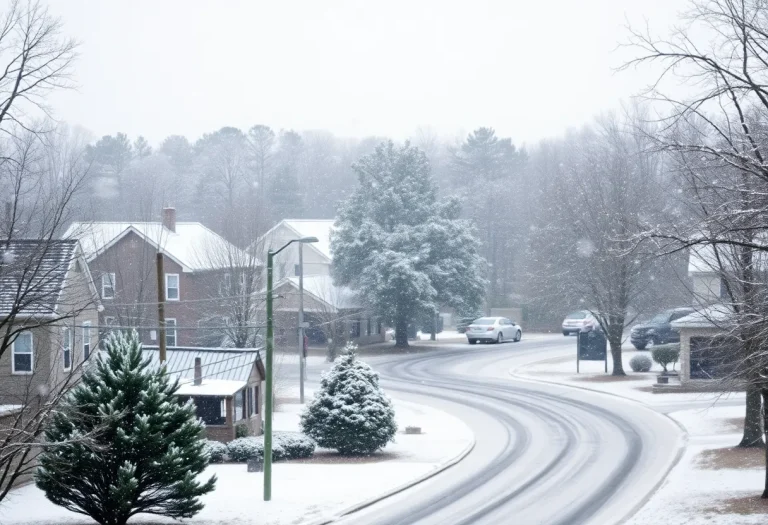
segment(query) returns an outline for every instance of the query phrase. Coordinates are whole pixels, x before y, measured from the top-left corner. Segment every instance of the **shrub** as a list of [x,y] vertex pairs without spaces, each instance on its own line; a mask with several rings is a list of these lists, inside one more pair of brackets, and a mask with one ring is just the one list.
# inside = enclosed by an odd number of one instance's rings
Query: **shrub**
[[219,463],[223,461],[224,457],[227,452],[227,446],[223,443],[216,441],[209,440],[205,440],[205,451],[207,452],[209,459],[210,463]]
[[644,355],[636,355],[631,358],[629,365],[634,372],[646,372],[650,371],[652,364],[652,360],[648,356]]
[[380,449],[393,440],[397,430],[394,411],[390,400],[379,387],[378,376],[368,365],[357,360],[355,353],[351,352],[339,358],[329,373],[323,376],[320,387],[310,405],[306,408],[301,417],[301,427],[303,432],[315,440],[320,446],[335,449],[345,455],[368,455]]
[[250,432],[249,428],[246,424],[242,423],[240,423],[236,425],[235,430],[235,437],[238,438],[246,437],[248,436]]
[[679,344],[666,344],[657,346],[652,349],[652,354],[653,360],[663,367],[663,371],[667,372],[667,366],[672,363],[674,371],[674,363],[678,362],[680,349]]
[[263,456],[264,446],[262,437],[243,437],[233,440],[227,444],[227,453],[231,461],[244,462],[253,457]]
[[[272,451],[274,461],[289,459],[308,458],[314,454],[316,443],[310,438],[297,432],[275,432],[273,436]],[[229,459],[238,462],[245,462],[250,458],[264,456],[264,441],[263,436],[239,438],[232,441],[227,445]]]

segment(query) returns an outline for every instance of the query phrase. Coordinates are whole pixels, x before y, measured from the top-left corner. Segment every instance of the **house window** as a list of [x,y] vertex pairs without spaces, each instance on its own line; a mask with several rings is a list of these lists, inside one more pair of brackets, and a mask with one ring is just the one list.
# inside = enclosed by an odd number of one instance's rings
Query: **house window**
[[372,322],[371,318],[367,318],[366,327],[366,336],[370,336],[372,332]]
[[82,323],[82,341],[83,359],[86,360],[89,358],[91,349],[91,325],[90,320]]
[[165,274],[166,294],[166,300],[179,300],[180,295],[179,286],[179,274]]
[[72,366],[72,330],[68,327],[64,327],[62,333],[62,338],[63,366],[64,370],[71,370]]
[[239,421],[245,416],[244,397],[244,391],[242,390],[238,392],[234,395],[235,404],[234,413],[235,421]]
[[222,413],[221,408],[222,403],[226,400],[215,397],[200,396],[192,398],[195,404],[197,417],[203,421],[207,425],[224,425],[226,422],[226,412]]
[[254,404],[253,391],[251,388],[247,388],[248,402],[248,415],[253,417],[254,413]]
[[359,338],[360,336],[361,323],[360,319],[355,319],[351,321],[350,332],[351,337],[355,338]]
[[12,345],[12,353],[13,357],[12,362],[13,374],[28,374],[33,372],[33,340],[31,332],[23,332],[18,334]]
[[261,413],[260,412],[259,388],[260,387],[257,386],[253,387],[255,407],[254,412],[257,414]]
[[301,265],[297,264],[295,264],[294,267],[294,275],[296,276],[300,276],[301,272]]
[[102,275],[102,299],[113,299],[115,296],[115,273],[106,273]]
[[165,320],[166,326],[166,345],[174,347],[177,346],[177,338],[176,325],[177,327],[176,319],[171,318]]
[[375,318],[371,320],[372,326],[372,335],[379,335],[380,333],[380,324],[379,320]]
[[220,403],[220,417],[226,420],[227,410],[226,402],[226,398],[221,398]]
[[222,281],[220,285],[219,291],[221,295],[229,295],[231,291],[231,273],[225,273],[222,277]]

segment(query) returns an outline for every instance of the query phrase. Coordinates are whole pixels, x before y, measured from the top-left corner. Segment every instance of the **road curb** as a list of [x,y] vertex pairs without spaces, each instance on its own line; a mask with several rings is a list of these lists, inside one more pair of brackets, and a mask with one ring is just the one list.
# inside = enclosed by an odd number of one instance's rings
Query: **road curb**
[[307,522],[301,522],[300,525],[326,525],[334,522],[348,515],[361,510],[372,505],[406,490],[435,476],[460,462],[474,449],[476,442],[473,432],[472,437],[470,441],[464,449],[456,455],[442,463],[432,470],[398,486],[368,499],[343,509],[332,516],[328,517],[320,518],[316,520]]
[[518,380],[546,384],[551,384],[566,388],[571,388],[611,396],[633,403],[638,404],[656,413],[672,422],[681,432],[681,441],[676,454],[673,460],[660,479],[643,498],[640,502],[636,505],[626,514],[615,523],[618,525],[625,524],[635,516],[648,502],[658,491],[665,482],[673,469],[678,466],[684,454],[689,442],[689,434],[686,428],[682,424],[667,413],[660,412],[653,409],[653,405],[619,394],[587,387],[565,384],[552,381],[533,378],[522,375],[516,372],[521,368],[535,364],[544,363],[548,361],[553,361],[562,358],[549,358],[522,365],[514,369],[508,369],[509,375]]

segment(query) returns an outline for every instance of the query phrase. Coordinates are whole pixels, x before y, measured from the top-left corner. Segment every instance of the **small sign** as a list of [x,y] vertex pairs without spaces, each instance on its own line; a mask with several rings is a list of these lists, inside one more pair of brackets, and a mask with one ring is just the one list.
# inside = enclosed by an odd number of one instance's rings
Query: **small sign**
[[587,332],[579,332],[577,339],[577,374],[579,371],[579,364],[581,360],[596,361],[605,361],[605,371],[607,374],[607,339],[601,330],[592,330]]
[[264,468],[263,458],[259,457],[249,458],[247,461],[247,472],[263,472]]

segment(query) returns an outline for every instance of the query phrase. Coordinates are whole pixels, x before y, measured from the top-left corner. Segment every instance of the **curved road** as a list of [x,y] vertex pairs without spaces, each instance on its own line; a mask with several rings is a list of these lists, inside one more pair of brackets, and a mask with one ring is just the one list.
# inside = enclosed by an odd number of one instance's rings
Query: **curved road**
[[643,406],[613,396],[577,389],[516,380],[509,375],[509,370],[521,364],[574,350],[574,340],[542,336],[517,343],[470,347],[465,344],[439,344],[433,352],[366,358],[381,373],[383,387],[394,396],[444,409],[465,421],[475,433],[476,445],[464,460],[429,480],[381,502],[336,520],[338,524],[395,525],[426,524],[457,525],[512,524],[618,524],[630,516],[668,473],[682,444],[680,429],[667,418]]

